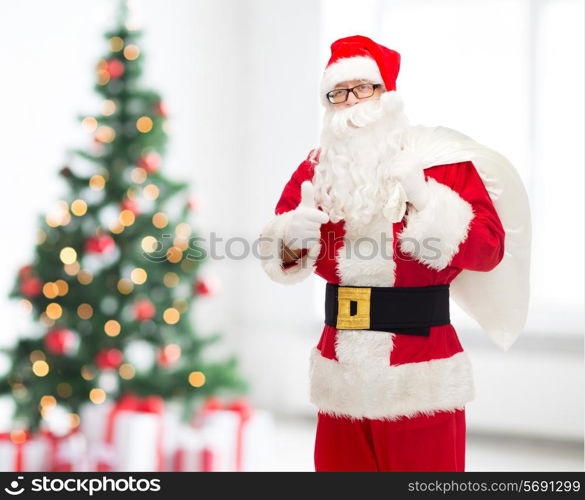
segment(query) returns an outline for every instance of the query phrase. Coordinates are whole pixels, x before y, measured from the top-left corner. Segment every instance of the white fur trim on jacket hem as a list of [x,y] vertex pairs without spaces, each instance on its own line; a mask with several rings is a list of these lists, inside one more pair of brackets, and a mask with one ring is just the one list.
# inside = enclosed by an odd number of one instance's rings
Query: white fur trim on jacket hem
[[324,414],[340,417],[394,420],[404,416],[409,417],[424,414],[430,415],[438,411],[452,411],[465,408],[465,404],[473,400],[475,396],[473,373],[470,360],[465,350],[448,358],[391,366],[347,364],[323,357],[316,347],[312,351],[310,359],[311,402]]
[[334,88],[336,84],[349,80],[364,79],[369,80],[374,83],[384,83],[380,71],[374,59],[366,56],[353,56],[355,57],[341,58],[326,68],[323,74],[321,84],[321,96],[324,104],[330,103],[325,95]]
[[297,264],[286,269],[282,267],[283,262],[281,256],[281,243],[284,233],[292,215],[292,212],[285,212],[274,217],[264,228],[261,233],[259,249],[262,267],[271,279],[282,284],[294,284],[303,280],[313,273],[315,263],[319,255],[321,248],[321,244],[317,243],[312,246],[304,257],[300,259]]
[[428,202],[423,209],[419,211],[411,205],[407,215],[405,228],[398,236],[402,252],[413,257],[418,261],[437,271],[441,270],[447,267],[459,249],[460,244],[465,241],[474,215],[472,205],[447,186],[429,177],[427,181],[429,192]]

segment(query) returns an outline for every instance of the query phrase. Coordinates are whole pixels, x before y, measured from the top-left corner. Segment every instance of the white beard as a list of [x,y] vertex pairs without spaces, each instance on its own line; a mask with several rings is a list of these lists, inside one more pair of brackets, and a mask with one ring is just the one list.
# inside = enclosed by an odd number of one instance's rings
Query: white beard
[[404,113],[402,98],[393,91],[382,93],[379,100],[370,100],[343,109],[328,108],[325,113],[320,144],[320,157],[313,180],[317,204],[329,215],[332,222],[338,222],[343,219],[367,225],[377,214],[390,218],[392,199],[396,184],[391,178],[391,160],[402,147],[403,134],[410,125]]

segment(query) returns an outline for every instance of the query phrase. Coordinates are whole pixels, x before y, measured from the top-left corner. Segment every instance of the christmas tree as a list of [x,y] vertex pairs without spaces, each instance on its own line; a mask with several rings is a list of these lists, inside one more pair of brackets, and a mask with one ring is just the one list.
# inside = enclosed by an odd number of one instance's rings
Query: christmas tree
[[72,427],[79,425],[79,407],[85,403],[99,404],[129,392],[142,396],[155,395],[181,402],[188,416],[200,398],[213,394],[242,392],[246,386],[237,373],[236,359],[206,362],[204,348],[221,337],[218,333],[202,337],[193,326],[190,315],[195,298],[211,293],[210,282],[198,277],[206,254],[188,221],[195,208],[186,183],[173,182],[162,171],[167,134],[165,105],[158,93],[139,86],[144,56],[138,43],[143,33],[129,22],[128,7],[121,2],[115,29],[105,33],[109,52],[97,63],[95,89],[102,100],[99,114],[80,116],[81,125],[94,136],[89,150],[73,149],[72,162],[59,171],[68,186],[67,195],[41,221],[33,263],[20,268],[10,297],[19,298],[32,315],[35,328],[7,351],[11,359],[10,370],[0,379],[0,394],[11,394],[16,404],[16,420],[33,431],[48,412],[58,407],[68,412]]

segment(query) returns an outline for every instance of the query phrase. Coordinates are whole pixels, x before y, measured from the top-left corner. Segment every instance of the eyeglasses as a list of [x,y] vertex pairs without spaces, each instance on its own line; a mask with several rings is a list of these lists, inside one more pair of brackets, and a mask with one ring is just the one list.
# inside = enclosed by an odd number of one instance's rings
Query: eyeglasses
[[350,91],[354,94],[356,98],[361,99],[371,97],[374,93],[375,89],[382,86],[380,84],[370,84],[366,83],[347,89],[335,89],[327,93],[326,95],[328,99],[331,103],[336,104],[346,102]]

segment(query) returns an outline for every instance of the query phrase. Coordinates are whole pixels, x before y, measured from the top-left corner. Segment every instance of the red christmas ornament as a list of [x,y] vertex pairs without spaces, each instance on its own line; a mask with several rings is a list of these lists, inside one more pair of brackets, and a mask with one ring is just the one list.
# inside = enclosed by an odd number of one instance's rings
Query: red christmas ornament
[[96,355],[95,362],[98,367],[103,370],[117,369],[121,364],[123,360],[123,355],[121,351],[117,349],[106,349],[101,351]]
[[107,61],[107,70],[109,74],[112,79],[116,79],[120,77],[124,74],[125,70],[125,66],[120,60],[116,59],[111,59]]
[[30,276],[23,279],[20,285],[20,290],[22,294],[28,298],[33,298],[41,295],[43,283],[38,277]]
[[137,165],[143,168],[150,174],[156,172],[159,168],[161,164],[162,160],[161,156],[155,152],[151,152],[147,154],[140,157],[137,161]]
[[31,265],[26,265],[22,267],[21,267],[19,271],[19,276],[22,278],[30,276],[32,272],[33,268],[33,266]]
[[176,364],[179,360],[181,356],[181,349],[179,345],[175,344],[169,344],[163,348],[158,351],[158,362],[160,366],[167,368],[171,366]]
[[188,209],[192,211],[200,209],[201,205],[201,201],[199,198],[195,197],[190,197],[188,201]]
[[217,280],[212,279],[208,278],[203,278],[205,279],[200,279],[195,281],[194,286],[194,290],[197,294],[202,295],[209,296],[207,295],[212,295],[216,292],[218,288],[218,284]]
[[98,236],[95,236],[88,239],[85,244],[85,250],[87,253],[102,254],[106,253],[114,249],[115,243],[112,237],[108,235],[102,235]]
[[77,334],[70,330],[63,328],[54,328],[45,335],[44,344],[47,350],[56,355],[64,355],[73,353],[78,344],[78,339]]
[[148,300],[139,300],[134,305],[134,311],[136,320],[140,322],[146,321],[152,319],[156,313],[156,309],[153,303]]
[[166,117],[168,115],[167,111],[166,106],[162,101],[158,101],[154,106],[155,113],[156,113],[160,116]]
[[125,198],[120,204],[121,211],[122,210],[129,210],[135,214],[133,215],[138,215],[140,212],[138,205],[136,202],[128,198]]

